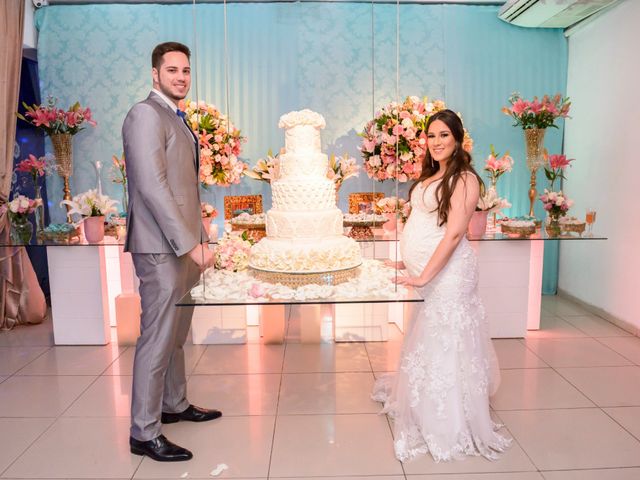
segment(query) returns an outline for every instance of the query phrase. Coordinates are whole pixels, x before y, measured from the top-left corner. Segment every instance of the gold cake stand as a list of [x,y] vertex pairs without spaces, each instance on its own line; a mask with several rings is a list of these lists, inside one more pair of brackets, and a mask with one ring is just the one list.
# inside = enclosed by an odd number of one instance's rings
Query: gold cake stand
[[297,288],[303,286],[312,284],[325,285],[337,285],[348,281],[358,276],[361,263],[355,266],[340,270],[320,272],[279,272],[263,270],[252,267],[248,269],[249,273],[257,279],[264,282],[275,284],[281,284],[293,288]]

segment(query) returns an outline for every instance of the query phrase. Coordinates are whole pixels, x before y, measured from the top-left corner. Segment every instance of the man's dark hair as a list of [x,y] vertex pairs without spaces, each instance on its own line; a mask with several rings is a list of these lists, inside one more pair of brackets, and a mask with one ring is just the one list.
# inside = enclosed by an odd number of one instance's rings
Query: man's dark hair
[[163,56],[167,53],[176,51],[184,53],[190,60],[190,49],[186,45],[176,42],[166,42],[158,45],[153,50],[151,59],[152,61],[152,67],[159,70],[163,62]]

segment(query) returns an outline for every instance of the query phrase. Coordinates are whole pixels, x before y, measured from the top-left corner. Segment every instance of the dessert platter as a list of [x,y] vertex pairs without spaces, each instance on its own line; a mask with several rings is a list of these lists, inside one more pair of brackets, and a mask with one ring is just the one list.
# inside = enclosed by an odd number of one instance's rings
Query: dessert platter
[[252,247],[249,262],[250,272],[257,278],[263,281],[292,286],[312,284],[331,285],[345,282],[357,276],[357,271],[362,262],[359,245],[354,240],[343,235],[343,213],[337,208],[334,182],[327,178],[328,156],[321,152],[320,131],[326,124],[322,115],[306,109],[288,113],[280,118],[279,127],[285,129],[285,152],[280,155],[280,168],[278,177],[271,182],[273,207],[265,214],[266,236]]
[[372,228],[379,228],[389,220],[384,215],[363,213],[357,214],[345,214],[343,222],[344,227],[350,227],[348,236],[357,240],[368,240],[373,239],[374,235]]
[[524,237],[534,234],[536,231],[536,224],[534,220],[514,220],[506,220],[501,222],[500,226],[502,233],[509,235],[519,236]]
[[582,221],[575,217],[561,217],[559,220],[560,228],[563,233],[574,232],[582,235],[586,228],[586,222]]
[[230,220],[232,231],[246,231],[249,238],[256,242],[260,240],[266,236],[265,213],[255,214],[242,213]]

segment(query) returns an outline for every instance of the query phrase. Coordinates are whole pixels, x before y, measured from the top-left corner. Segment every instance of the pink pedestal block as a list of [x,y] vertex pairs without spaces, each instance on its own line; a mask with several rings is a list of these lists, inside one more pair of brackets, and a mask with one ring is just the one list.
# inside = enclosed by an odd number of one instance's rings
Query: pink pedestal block
[[124,293],[117,296],[115,300],[117,327],[117,336],[119,345],[135,345],[137,339],[140,334],[140,326],[141,304],[140,295],[133,293]]

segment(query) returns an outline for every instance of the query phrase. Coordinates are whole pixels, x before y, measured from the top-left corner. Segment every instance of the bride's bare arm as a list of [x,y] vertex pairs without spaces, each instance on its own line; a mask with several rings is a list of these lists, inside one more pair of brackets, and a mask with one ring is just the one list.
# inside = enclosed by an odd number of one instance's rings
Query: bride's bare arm
[[479,182],[473,174],[466,174],[457,183],[452,195],[445,236],[442,239],[419,277],[403,276],[397,278],[397,283],[420,287],[425,285],[435,277],[446,265],[457,246],[465,234],[470,220],[478,201],[479,195]]

